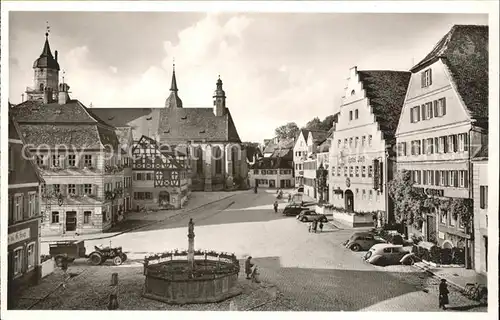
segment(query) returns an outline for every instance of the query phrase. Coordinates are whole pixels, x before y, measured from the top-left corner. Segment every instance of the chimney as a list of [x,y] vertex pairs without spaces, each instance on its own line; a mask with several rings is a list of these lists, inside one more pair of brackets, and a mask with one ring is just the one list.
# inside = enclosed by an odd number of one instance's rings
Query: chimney
[[57,63],[58,59],[58,52],[59,51],[55,50],[55,60]]
[[65,83],[61,83],[59,86],[58,100],[58,104],[61,105],[63,105],[67,103],[69,99],[69,95],[68,93],[69,89],[69,85],[68,85]]
[[51,88],[45,87],[43,93],[43,100],[44,104],[48,104],[52,102],[52,92]]

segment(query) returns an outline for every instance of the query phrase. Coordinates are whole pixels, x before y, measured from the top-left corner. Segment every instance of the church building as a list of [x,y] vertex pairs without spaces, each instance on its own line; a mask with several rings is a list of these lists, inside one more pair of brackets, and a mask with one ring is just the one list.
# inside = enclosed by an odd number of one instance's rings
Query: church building
[[221,78],[216,81],[216,89],[213,95],[213,108],[184,108],[179,93],[174,65],[169,97],[165,100],[165,106],[161,108],[93,108],[93,112],[105,121],[118,128],[127,127],[132,128],[134,142],[145,136],[157,141],[161,149],[177,150],[187,155],[190,170],[191,186],[191,191],[211,191],[235,188],[246,188],[248,184],[248,167],[246,159],[246,150],[240,139],[229,109],[226,106],[226,96]]

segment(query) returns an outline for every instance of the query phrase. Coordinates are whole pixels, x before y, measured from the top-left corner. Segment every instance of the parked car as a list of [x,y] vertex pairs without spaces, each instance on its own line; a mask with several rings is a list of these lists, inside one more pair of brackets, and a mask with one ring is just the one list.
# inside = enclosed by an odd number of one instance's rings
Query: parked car
[[387,243],[380,243],[372,246],[368,252],[364,255],[363,259],[367,262],[376,265],[384,266],[388,265],[401,264],[411,264],[413,261],[413,255],[410,251],[406,249],[401,245],[395,245]]
[[328,222],[328,221],[327,217],[323,214],[319,214],[317,213],[313,210],[308,209],[301,211],[298,216],[297,214],[297,219],[302,222],[308,222],[315,221]]
[[301,203],[291,203],[287,205],[286,205],[284,209],[283,210],[283,215],[288,216],[296,216],[302,211],[308,208],[304,207],[303,207]]
[[355,232],[344,244],[345,247],[351,249],[352,251],[369,250],[373,245],[381,243],[387,243],[384,239],[371,232]]
[[69,262],[73,262],[77,258],[87,258],[85,244],[83,240],[78,241],[76,240],[65,240],[63,241],[56,241],[49,244],[49,255],[54,258],[55,262],[58,267],[62,266],[62,262],[65,257]]

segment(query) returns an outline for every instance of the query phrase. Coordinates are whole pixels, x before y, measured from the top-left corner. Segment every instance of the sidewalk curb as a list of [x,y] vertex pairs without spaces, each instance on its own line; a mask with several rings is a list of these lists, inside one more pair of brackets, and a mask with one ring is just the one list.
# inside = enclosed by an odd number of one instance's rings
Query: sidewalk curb
[[[154,220],[151,222],[122,231],[118,232],[118,233],[100,237],[92,238],[83,238],[79,240],[86,241],[99,240],[111,238],[130,232],[143,228],[153,225],[159,222],[162,222],[167,220],[181,215],[185,213],[193,211],[204,207],[211,204],[227,199],[236,195],[237,194],[226,196],[217,200],[212,201],[201,205],[200,206],[182,211],[176,214],[163,219],[158,220]],[[41,240],[40,243],[48,243],[53,242],[59,240]]]
[[439,279],[444,279],[452,286],[457,289],[461,292],[465,291],[465,287],[462,286],[453,281],[448,278],[441,276],[434,272],[430,270],[430,268],[426,266],[421,266],[414,264],[413,263],[412,267],[419,269],[429,274],[433,277]]

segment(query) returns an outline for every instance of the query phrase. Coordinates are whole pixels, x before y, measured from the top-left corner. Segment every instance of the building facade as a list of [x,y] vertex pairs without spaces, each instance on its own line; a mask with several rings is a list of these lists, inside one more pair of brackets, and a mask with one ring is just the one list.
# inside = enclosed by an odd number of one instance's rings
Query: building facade
[[125,167],[132,165],[121,148],[114,128],[96,116],[79,101],[69,98],[69,87],[64,81],[59,83],[57,70],[59,66],[50,51],[46,34],[45,45],[41,56],[34,63],[34,82],[36,88],[42,89],[43,94],[26,91],[28,99],[10,110],[16,121],[45,183],[41,189],[41,223],[42,235],[80,234],[102,232],[120,221],[126,204],[124,199]]
[[484,154],[473,159],[473,187],[474,209],[474,218],[473,222],[474,236],[474,253],[473,262],[475,271],[486,275],[488,270],[488,187],[488,163],[487,154]]
[[134,147],[132,151],[133,157],[133,206],[137,211],[141,208],[181,209],[187,200],[190,193],[189,168],[187,164],[186,154],[170,152],[164,150],[160,150],[158,143],[149,137],[143,136]]
[[[220,190],[236,187],[245,188],[248,180],[248,166],[246,158],[246,150],[240,139],[230,112],[226,105],[226,97],[220,77],[216,83],[216,89],[213,96],[213,108],[183,108],[182,101],[179,97],[176,76],[174,68],[169,96],[166,100],[164,107],[152,109],[122,108],[95,108],[91,110],[105,121],[118,128],[127,127],[132,128],[134,142],[138,141],[142,136],[146,136],[173,150],[177,148],[187,149],[186,154],[189,160],[191,185],[192,191],[205,191]],[[215,164],[220,162],[216,159],[222,159],[222,166]]]
[[40,249],[40,209],[39,204],[40,186],[43,181],[37,171],[34,163],[30,159],[30,154],[25,151],[24,140],[17,124],[13,119],[9,116],[8,175],[8,251],[7,267],[8,277],[8,304],[11,305],[11,300],[16,292],[26,286],[38,283],[41,276]]
[[290,188],[294,186],[293,171],[293,155],[294,139],[279,139],[276,137],[273,139],[268,139],[263,151],[263,157],[255,158],[252,165],[250,167],[249,179],[251,188],[256,186],[264,188]]
[[472,172],[472,160],[488,142],[487,126],[488,122],[488,27],[480,26],[454,26],[439,42],[425,58],[411,69],[411,79],[397,131],[398,170],[411,170],[414,185],[426,195],[440,203],[423,215],[422,235],[425,240],[435,242],[446,248],[457,247],[471,249],[472,232],[465,222],[466,217],[457,216],[446,204],[452,201],[456,203],[471,203],[473,199]]
[[304,168],[304,162],[307,158],[308,154],[308,149],[307,140],[310,133],[305,129],[301,129],[299,134],[295,141],[293,152],[293,158],[295,177],[294,175],[295,183],[296,187],[305,185]]
[[390,71],[359,71],[355,67],[350,70],[350,75],[345,91],[336,128],[333,134],[330,150],[330,172],[329,176],[330,202],[335,207],[340,208],[353,212],[377,212],[379,216],[379,221],[389,222],[393,220],[393,210],[387,190],[387,183],[392,179],[395,160],[395,154],[391,149],[395,142],[394,135],[403,103],[410,76],[410,72]]

